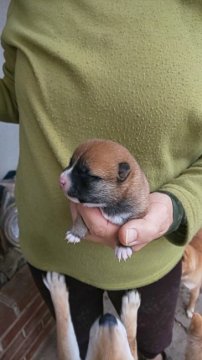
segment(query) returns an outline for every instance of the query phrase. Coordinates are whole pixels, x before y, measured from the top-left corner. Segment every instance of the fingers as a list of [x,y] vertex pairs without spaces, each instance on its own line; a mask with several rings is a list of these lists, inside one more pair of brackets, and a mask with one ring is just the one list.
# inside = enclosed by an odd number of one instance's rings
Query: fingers
[[78,210],[84,221],[89,230],[90,233],[94,233],[98,231],[101,236],[105,234],[102,233],[106,231],[102,229],[107,226],[107,221],[102,215],[99,209],[97,208],[90,208],[78,205]]
[[118,236],[117,235],[119,227],[111,223],[103,217],[101,211],[97,208],[92,208],[84,207],[83,205],[77,204],[70,202],[70,207],[72,215],[73,221],[75,221],[79,213],[87,227],[89,232],[87,236],[88,240],[90,240],[96,243],[100,243],[108,246],[114,248],[116,244]]
[[81,205],[78,205],[78,210],[84,221],[91,235],[97,238],[104,239],[108,242],[108,239],[113,238],[113,242],[115,240],[115,236],[117,236],[118,226],[109,222],[109,221],[105,219],[98,208],[88,208]]
[[123,245],[132,247],[134,252],[141,249],[150,242],[160,237],[167,232],[173,220],[173,214],[172,201],[168,195],[156,192],[150,194],[150,205],[147,214],[141,219],[131,220],[121,227],[118,226],[111,223],[105,219],[98,208],[89,208],[79,204],[74,204],[70,203],[73,218],[74,220],[79,212],[89,231],[88,239],[89,239],[95,242],[102,243],[106,245],[114,247],[118,236],[119,240]]
[[150,196],[150,207],[147,213],[143,219],[132,220],[128,222],[120,228],[119,233],[119,240],[123,245],[132,246],[134,251],[138,251],[150,242],[160,237],[166,233],[172,223],[173,219],[173,212],[172,203],[170,199],[167,195],[159,193],[152,193]]
[[130,246],[134,246],[136,250],[142,248],[147,243],[154,239],[158,236],[158,227],[152,222],[148,221],[145,219],[137,219],[139,220],[134,220],[130,221],[121,227],[119,231],[119,238],[120,242],[124,245]]
[[99,209],[97,208],[92,208],[84,207],[83,205],[79,205],[72,202],[70,202],[70,207],[73,221],[75,221],[78,215],[78,213],[80,214],[87,227],[88,228],[90,233],[96,233],[98,232],[102,237],[104,231],[105,234],[105,226],[106,228],[108,222],[107,221],[102,215]]

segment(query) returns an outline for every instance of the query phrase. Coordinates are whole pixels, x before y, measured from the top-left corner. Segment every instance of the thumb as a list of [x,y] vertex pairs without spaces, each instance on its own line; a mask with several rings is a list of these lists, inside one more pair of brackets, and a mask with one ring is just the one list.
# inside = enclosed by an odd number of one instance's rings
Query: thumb
[[133,246],[142,243],[146,243],[151,241],[157,238],[159,232],[157,228],[154,223],[148,221],[144,218],[142,219],[132,220],[123,225],[119,230],[118,236],[121,243],[126,246]]

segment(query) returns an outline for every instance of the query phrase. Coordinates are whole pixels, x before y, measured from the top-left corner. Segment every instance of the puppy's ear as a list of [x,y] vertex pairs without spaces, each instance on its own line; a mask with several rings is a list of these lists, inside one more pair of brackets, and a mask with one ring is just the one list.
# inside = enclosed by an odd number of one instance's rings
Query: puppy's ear
[[126,162],[122,162],[118,164],[118,174],[117,179],[122,182],[126,180],[126,179],[130,173],[131,169],[130,170],[130,165]]

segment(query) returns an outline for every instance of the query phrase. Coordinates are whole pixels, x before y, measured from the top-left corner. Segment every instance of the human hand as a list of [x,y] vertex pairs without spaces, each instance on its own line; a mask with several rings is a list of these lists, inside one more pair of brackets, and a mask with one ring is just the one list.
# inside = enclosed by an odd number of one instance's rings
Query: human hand
[[154,192],[150,194],[150,202],[147,214],[141,219],[130,220],[125,224],[120,227],[111,223],[105,219],[98,208],[88,208],[83,206],[83,205],[71,203],[71,208],[73,220],[74,220],[79,212],[89,230],[88,239],[97,243],[101,243],[114,248],[117,242],[117,237],[123,245],[132,247],[133,251],[137,251],[139,250],[152,241],[160,237],[167,232],[173,221],[173,209],[172,202],[169,196],[163,193]]
[[147,214],[143,218],[129,221],[120,228],[118,236],[119,236],[119,241],[124,245],[131,246],[134,252],[138,251],[146,245],[152,241],[159,238],[165,234],[173,223],[173,207],[171,198],[167,194],[156,192],[150,194],[149,207]]
[[108,246],[114,248],[116,247],[118,236],[118,231],[120,226],[113,224],[104,218],[99,208],[92,208],[70,202],[70,207],[72,215],[73,221],[75,221],[78,213],[82,218],[89,231],[88,232],[87,238],[92,241],[96,243],[100,243]]

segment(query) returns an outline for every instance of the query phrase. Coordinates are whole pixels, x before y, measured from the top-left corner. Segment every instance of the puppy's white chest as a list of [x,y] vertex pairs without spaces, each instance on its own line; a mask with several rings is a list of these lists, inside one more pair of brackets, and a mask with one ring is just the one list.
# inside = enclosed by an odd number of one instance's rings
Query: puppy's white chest
[[125,223],[131,216],[131,214],[129,213],[124,213],[111,216],[106,214],[102,209],[101,207],[102,216],[103,215],[105,219],[109,220],[110,222],[114,224],[121,225]]

